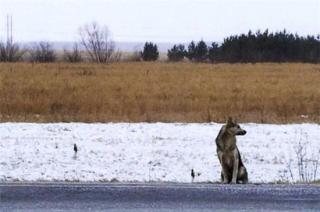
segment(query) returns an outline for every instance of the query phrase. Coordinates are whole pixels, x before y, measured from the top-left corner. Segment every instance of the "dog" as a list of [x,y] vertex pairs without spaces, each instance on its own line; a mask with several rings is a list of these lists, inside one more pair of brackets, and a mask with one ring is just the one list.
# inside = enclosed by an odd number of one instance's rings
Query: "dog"
[[235,121],[234,121],[229,117],[225,125],[223,125],[216,139],[217,151],[218,158],[222,167],[221,178],[222,183],[226,184],[229,183],[235,184],[238,183],[242,183],[244,184],[248,182],[248,176],[247,171],[241,159],[240,153],[238,148],[236,144],[236,135],[245,135],[246,131],[240,128],[239,124]]

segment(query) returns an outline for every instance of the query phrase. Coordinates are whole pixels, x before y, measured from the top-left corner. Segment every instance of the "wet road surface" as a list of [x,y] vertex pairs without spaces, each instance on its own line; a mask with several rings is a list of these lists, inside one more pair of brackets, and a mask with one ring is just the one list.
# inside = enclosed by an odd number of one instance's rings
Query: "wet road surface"
[[97,184],[66,183],[42,184],[27,184],[19,183],[7,184],[0,184],[0,211],[105,211],[194,211],[232,210],[245,211],[320,211],[320,185],[255,185],[251,184],[245,185],[194,184],[167,184],[163,183],[155,184],[109,184],[105,183]]

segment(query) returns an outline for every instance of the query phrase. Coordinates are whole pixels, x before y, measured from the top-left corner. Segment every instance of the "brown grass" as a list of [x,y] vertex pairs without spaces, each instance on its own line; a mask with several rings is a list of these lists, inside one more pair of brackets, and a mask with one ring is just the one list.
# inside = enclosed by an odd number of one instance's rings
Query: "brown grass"
[[143,121],[152,122],[158,121],[169,122],[193,122],[224,121],[227,115],[236,116],[242,122],[282,123],[293,122],[320,122],[320,65],[306,64],[221,64],[163,63],[117,63],[109,65],[89,64],[67,64],[63,63],[47,64],[31,64],[27,63],[5,64],[0,64],[0,121],[57,122],[79,121],[84,122],[117,122],[121,121],[130,122],[139,122]]

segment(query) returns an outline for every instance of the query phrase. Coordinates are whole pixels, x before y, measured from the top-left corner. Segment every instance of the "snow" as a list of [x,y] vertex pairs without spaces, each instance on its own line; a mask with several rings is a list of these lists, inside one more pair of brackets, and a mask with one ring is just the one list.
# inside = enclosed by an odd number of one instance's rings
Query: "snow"
[[[62,123],[45,124],[25,123],[0,123],[0,181],[4,182],[19,181],[44,181],[119,182],[191,182],[190,172],[192,168],[201,175],[195,177],[195,182],[219,182],[221,168],[216,153],[215,139],[222,125],[217,123],[195,124],[173,123],[110,123],[106,124]],[[250,183],[265,183],[282,181],[289,182],[299,181],[298,169],[296,152],[300,143],[306,153],[306,159],[319,159],[320,151],[320,126],[316,124],[303,124],[275,125],[247,123],[240,126],[247,131],[247,135],[237,137],[237,144],[248,172]],[[73,148],[76,143],[78,147],[78,152],[76,156]]]

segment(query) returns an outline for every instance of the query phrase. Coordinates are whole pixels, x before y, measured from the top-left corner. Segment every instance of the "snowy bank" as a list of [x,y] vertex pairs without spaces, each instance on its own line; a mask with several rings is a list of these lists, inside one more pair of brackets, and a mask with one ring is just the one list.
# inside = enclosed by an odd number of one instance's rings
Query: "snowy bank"
[[[69,123],[43,124],[23,123],[1,123],[0,128],[0,181],[137,181],[141,182],[156,181],[191,182],[190,172],[192,168],[201,175],[196,177],[195,182],[212,182],[219,181],[220,167],[216,152],[215,138],[222,124],[213,123],[207,124],[157,123],[152,124],[142,123],[133,124],[125,123],[95,124]],[[299,180],[298,168],[296,154],[300,142],[306,149],[306,157],[319,159],[320,139],[320,126],[315,124],[272,125],[250,123],[241,125],[248,133],[244,136],[239,136],[237,143],[248,171],[250,182],[258,182],[295,181]],[[76,142],[79,152],[75,158],[73,146]]]

